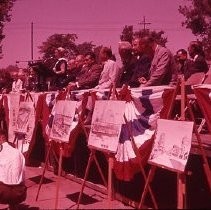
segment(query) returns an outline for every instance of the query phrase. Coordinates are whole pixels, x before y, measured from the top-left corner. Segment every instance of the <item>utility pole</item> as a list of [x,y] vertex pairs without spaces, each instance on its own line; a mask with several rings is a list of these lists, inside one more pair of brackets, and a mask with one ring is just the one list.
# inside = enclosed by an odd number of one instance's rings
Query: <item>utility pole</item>
[[144,26],[143,30],[144,28],[144,32],[146,30],[146,26],[152,24],[150,22],[146,22],[145,16],[144,15],[143,20],[144,21],[137,23]]
[[33,62],[33,22],[31,22],[31,59]]

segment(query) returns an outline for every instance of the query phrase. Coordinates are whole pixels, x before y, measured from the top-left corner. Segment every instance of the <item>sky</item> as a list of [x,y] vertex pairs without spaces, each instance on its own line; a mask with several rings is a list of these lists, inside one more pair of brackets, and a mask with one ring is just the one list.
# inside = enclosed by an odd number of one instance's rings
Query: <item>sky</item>
[[[69,33],[75,33],[78,37],[77,44],[87,41],[91,41],[96,45],[112,46],[111,47],[118,60],[118,43],[120,40],[120,35],[125,25],[133,25],[134,30],[143,29],[143,24],[140,24],[145,16],[146,22],[151,23],[145,27],[157,31],[164,30],[165,35],[168,39],[167,47],[174,53],[180,48],[187,49],[189,42],[196,39],[189,30],[183,27],[181,23],[185,20],[184,16],[180,14],[178,10],[179,6],[187,4],[187,0],[16,0],[11,12],[12,17],[11,21],[5,24],[4,33],[6,36],[2,43],[3,47],[3,53],[4,57],[0,61],[0,68],[5,68],[9,65],[15,65],[17,61],[27,61],[32,59],[38,59],[43,56],[38,53],[38,46],[42,46],[42,42],[46,41],[48,37],[56,33],[66,34]],[[17,65],[22,68],[27,66],[27,62],[21,62]],[[31,27],[33,22],[33,46],[31,37],[32,32]],[[32,55],[33,48],[33,57]]]

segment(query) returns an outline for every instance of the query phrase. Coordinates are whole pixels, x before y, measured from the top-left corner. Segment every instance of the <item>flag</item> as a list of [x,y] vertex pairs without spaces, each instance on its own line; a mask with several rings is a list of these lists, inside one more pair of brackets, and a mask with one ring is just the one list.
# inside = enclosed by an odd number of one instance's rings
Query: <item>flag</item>
[[120,136],[117,152],[115,156],[114,171],[115,174],[118,179],[126,181],[130,181],[136,173],[140,171],[140,166],[132,145],[129,131],[127,126],[129,125],[135,144],[139,151],[141,158],[142,163],[143,167],[147,162],[152,148],[152,137],[155,131],[156,127],[157,119],[165,116],[164,109],[167,111],[169,110],[165,107],[170,105],[164,101],[170,101],[174,89],[169,87],[163,86],[157,86],[140,89],[131,89],[131,100],[126,103],[125,116],[129,124],[123,124]]

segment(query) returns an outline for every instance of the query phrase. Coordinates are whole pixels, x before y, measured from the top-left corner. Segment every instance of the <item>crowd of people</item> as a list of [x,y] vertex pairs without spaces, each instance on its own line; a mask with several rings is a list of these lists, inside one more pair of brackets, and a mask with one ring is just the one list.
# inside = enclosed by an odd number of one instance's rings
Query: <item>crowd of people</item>
[[[194,74],[200,72],[204,74],[208,72],[208,65],[206,61],[202,46],[199,41],[191,41],[187,50],[183,49],[179,49],[174,56],[167,48],[162,46],[151,36],[147,36],[142,38],[138,37],[134,38],[132,42],[122,41],[119,44],[119,54],[123,65],[120,69],[110,47],[102,47],[98,55],[90,51],[84,55],[81,54],[69,60],[65,57],[65,49],[60,47],[55,50],[55,55],[57,59],[52,70],[54,73],[50,80],[44,82],[49,82],[48,86],[48,90],[59,90],[65,88],[72,90],[91,89],[91,88],[102,89],[110,88],[113,84],[116,87],[128,86],[132,88],[152,86],[171,85],[176,84],[179,75],[183,74],[186,81]],[[7,203],[11,200],[20,202],[26,198],[26,189],[24,183],[24,159],[22,155],[18,150],[13,148],[7,141],[6,133],[0,130],[0,202]],[[12,92],[20,92],[27,88],[24,79],[24,74],[20,73],[15,75],[14,80],[10,87],[2,85],[1,90],[9,89]]]
[[[201,43],[198,41],[194,41],[190,42],[188,49],[179,49],[174,56],[169,49],[160,45],[155,38],[149,35],[141,38],[137,37],[133,39],[132,43],[125,41],[119,42],[119,54],[122,62],[121,69],[118,65],[111,49],[111,48],[103,46],[97,56],[94,52],[89,52],[85,54],[80,54],[70,59],[65,58],[66,49],[60,47],[55,50],[55,57],[57,60],[51,70],[52,74],[51,77],[44,80],[45,88],[40,90],[59,90],[65,88],[69,88],[72,90],[81,89],[102,88],[100,89],[110,88],[112,84],[120,88],[124,85],[128,85],[132,88],[136,87],[169,85],[174,85],[177,81],[178,76],[182,74],[187,81],[193,74],[200,72],[206,74],[209,69]],[[30,81],[30,79],[36,80],[34,76],[22,78],[18,73],[14,78],[14,82],[9,86],[5,87],[1,83],[1,90],[17,91],[25,89],[40,91],[36,89],[36,81]],[[42,77],[43,71],[38,75]],[[42,84],[37,84],[39,87]]]

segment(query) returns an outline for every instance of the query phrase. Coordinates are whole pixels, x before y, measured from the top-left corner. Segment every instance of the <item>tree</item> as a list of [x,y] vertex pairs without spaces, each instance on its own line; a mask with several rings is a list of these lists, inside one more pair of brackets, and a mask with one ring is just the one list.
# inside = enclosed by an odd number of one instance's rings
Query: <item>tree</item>
[[75,42],[77,39],[78,38],[76,34],[55,34],[48,37],[46,41],[42,43],[42,45],[38,47],[40,53],[43,54],[43,57],[42,57],[44,60],[49,58],[53,58],[55,57],[54,52],[56,48],[62,47],[66,50],[69,57],[74,56],[76,53],[77,55],[77,46],[75,43]]
[[94,49],[95,45],[93,44],[91,43],[93,42],[83,42],[82,44],[78,44],[77,46],[77,50],[78,54],[86,54],[87,52],[94,51]]
[[120,36],[120,40],[123,41],[127,41],[131,43],[132,43],[133,36],[134,34],[133,30],[133,26],[132,25],[128,26],[126,25],[123,29],[122,34]]
[[186,19],[186,20],[181,24],[187,28],[191,29],[192,33],[198,38],[198,40],[202,42],[206,56],[207,59],[211,59],[211,0],[188,0],[190,3],[190,5],[180,6],[179,8],[179,12],[183,15],[184,15]]
[[[76,41],[78,38],[76,34],[55,34],[48,37],[46,41],[42,43],[43,44],[37,48],[39,48],[39,52],[43,55],[42,58],[44,60],[49,60],[49,62],[50,62],[48,66],[50,66],[52,65],[50,60],[52,60],[52,63],[56,62],[55,61],[55,56],[54,51],[59,47],[63,47],[66,51],[66,57],[69,58],[75,57],[76,55],[81,54],[85,54],[90,51],[91,51],[95,52],[96,56],[99,51],[100,46],[95,46],[97,45],[92,44],[92,40],[91,42],[84,42],[80,44],[76,44]],[[53,59],[48,59],[51,58]]]
[[161,31],[157,32],[153,30],[153,31],[149,29],[141,29],[137,31],[135,31],[133,30],[133,26],[128,26],[126,25],[123,29],[122,34],[120,36],[120,40],[123,41],[127,41],[131,43],[132,43],[132,39],[135,37],[143,37],[150,34],[156,39],[158,43],[164,46],[165,46],[166,42],[167,42],[167,38],[162,36],[164,35],[164,31]]
[[10,12],[12,8],[14,3],[17,0],[1,0],[0,3],[0,58],[1,60],[3,56],[2,53],[2,43],[1,45],[3,38],[4,40],[5,36],[3,33],[3,30],[5,22],[9,22],[11,19],[11,14],[8,12]]

